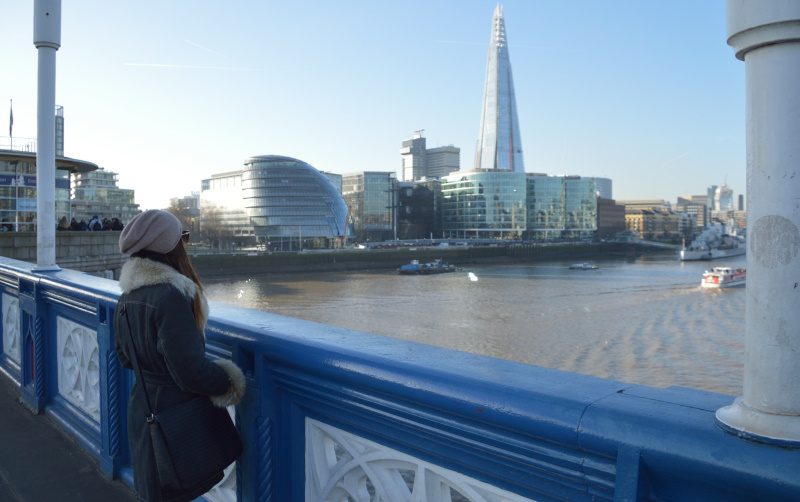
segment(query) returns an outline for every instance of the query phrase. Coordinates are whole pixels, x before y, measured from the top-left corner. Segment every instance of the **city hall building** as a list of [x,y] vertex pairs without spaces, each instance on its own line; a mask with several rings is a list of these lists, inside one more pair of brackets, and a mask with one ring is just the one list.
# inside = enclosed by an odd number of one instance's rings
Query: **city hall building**
[[[231,235],[261,242],[276,250],[297,250],[306,247],[330,247],[338,245],[347,237],[347,208],[334,179],[301,160],[280,155],[263,155],[247,159],[242,170],[218,174],[202,181],[200,201],[202,215],[201,226],[216,225],[229,231]],[[209,215],[213,215],[214,222],[209,220]]]

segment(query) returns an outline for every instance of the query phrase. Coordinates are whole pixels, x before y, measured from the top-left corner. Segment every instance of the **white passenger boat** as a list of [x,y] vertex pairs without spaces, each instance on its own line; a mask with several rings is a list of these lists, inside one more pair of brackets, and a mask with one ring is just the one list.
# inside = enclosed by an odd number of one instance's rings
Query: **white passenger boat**
[[738,286],[744,286],[746,282],[746,268],[715,267],[710,270],[705,271],[702,277],[701,284],[701,288],[724,288]]

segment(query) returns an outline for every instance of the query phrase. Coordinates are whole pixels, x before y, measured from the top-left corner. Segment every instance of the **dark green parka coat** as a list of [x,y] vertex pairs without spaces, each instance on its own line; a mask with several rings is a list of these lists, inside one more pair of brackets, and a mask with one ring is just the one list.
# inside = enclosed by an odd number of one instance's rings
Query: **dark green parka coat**
[[[131,333],[152,405],[156,411],[187,400],[199,394],[211,396],[215,405],[222,407],[237,403],[244,391],[244,378],[236,365],[229,361],[209,361],[205,355],[204,335],[197,328],[192,310],[192,300],[197,289],[193,281],[167,265],[150,259],[133,257],[123,266],[119,283],[122,291],[114,321],[116,351],[122,366],[133,369]],[[140,499],[147,501],[189,501],[206,492],[222,479],[223,473],[195,487],[179,492],[160,491],[146,418],[148,408],[137,376],[128,403],[127,428],[135,488]],[[203,326],[207,317],[207,305],[203,297],[200,315]]]

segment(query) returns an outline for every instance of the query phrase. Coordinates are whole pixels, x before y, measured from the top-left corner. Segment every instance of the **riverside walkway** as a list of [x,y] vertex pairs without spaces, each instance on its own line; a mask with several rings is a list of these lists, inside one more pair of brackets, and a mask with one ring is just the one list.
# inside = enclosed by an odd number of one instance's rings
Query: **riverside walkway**
[[11,502],[59,501],[64,502],[118,502],[135,501],[136,497],[130,489],[119,481],[109,479],[101,473],[96,460],[70,438],[47,415],[34,415],[19,402],[19,390],[5,375],[0,375],[0,429],[3,433],[0,437],[0,500]]

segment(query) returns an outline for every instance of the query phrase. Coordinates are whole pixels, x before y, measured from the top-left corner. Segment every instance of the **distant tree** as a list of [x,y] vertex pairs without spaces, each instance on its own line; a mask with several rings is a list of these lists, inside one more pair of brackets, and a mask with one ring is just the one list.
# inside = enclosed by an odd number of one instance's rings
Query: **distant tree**
[[221,248],[224,240],[231,236],[231,231],[225,224],[222,211],[218,207],[211,205],[201,207],[200,216],[199,235],[200,239],[206,242],[213,247],[217,248]]
[[195,211],[191,208],[181,204],[181,199],[172,199],[169,207],[167,210],[177,217],[181,222],[182,225],[185,230],[196,231],[195,225],[197,216]]

